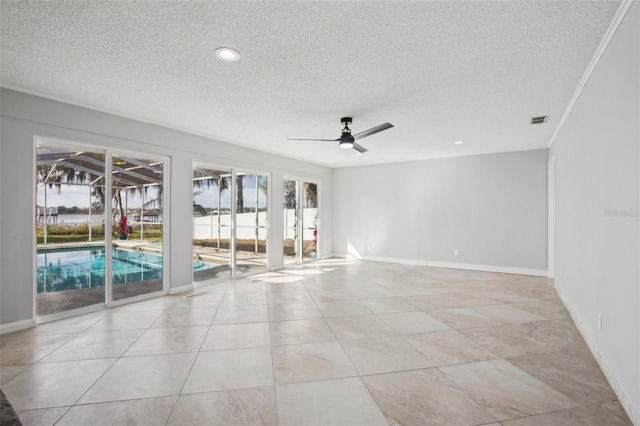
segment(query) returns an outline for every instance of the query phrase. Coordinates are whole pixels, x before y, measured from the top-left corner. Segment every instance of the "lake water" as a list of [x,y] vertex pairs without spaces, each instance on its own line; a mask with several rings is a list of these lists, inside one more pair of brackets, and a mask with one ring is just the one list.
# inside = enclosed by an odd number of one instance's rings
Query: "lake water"
[[[66,215],[68,214],[60,215],[59,213],[57,220],[58,223],[88,223],[90,215],[78,214],[74,214]],[[94,223],[100,221],[102,215],[91,215],[92,220]]]

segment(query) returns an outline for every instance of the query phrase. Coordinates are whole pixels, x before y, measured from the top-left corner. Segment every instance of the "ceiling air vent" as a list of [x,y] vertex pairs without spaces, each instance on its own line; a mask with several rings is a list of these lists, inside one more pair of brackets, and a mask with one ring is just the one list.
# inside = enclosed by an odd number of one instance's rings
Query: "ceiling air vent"
[[531,120],[531,125],[543,124],[544,123],[548,120],[548,116],[539,116],[535,117],[532,117]]

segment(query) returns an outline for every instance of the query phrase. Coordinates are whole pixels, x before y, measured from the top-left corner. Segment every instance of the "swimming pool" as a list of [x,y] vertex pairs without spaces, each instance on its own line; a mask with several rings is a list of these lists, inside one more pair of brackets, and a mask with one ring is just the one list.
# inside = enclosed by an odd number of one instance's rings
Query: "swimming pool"
[[[105,249],[101,247],[83,247],[69,249],[43,250],[37,254],[37,277],[38,293],[105,286]],[[112,273],[114,285],[137,282],[162,278],[163,266],[163,260],[161,255],[135,250],[126,250],[114,247],[112,253]],[[193,259],[193,271],[200,271],[218,267],[223,265]]]

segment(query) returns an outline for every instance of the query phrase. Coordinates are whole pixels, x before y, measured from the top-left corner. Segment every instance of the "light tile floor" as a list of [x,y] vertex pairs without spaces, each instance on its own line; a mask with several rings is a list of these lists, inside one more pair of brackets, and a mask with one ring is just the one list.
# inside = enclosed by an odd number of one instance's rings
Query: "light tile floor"
[[168,296],[46,324],[0,337],[0,377],[2,388],[25,425],[260,425],[502,425],[507,426],[552,425],[631,425],[625,413],[556,294],[549,279],[525,276],[333,259],[197,289],[195,297]]

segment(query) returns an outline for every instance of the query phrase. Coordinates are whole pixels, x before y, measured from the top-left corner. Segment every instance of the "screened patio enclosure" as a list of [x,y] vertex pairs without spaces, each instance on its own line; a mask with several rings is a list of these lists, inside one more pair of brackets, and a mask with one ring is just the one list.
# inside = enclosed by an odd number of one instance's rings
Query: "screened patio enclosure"
[[[38,144],[36,156],[36,173],[37,183],[35,217],[37,245],[37,314],[41,316],[163,291],[163,185],[165,161],[90,149],[82,150],[46,144]],[[111,235],[105,235],[105,230],[111,230]]]

